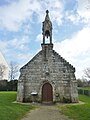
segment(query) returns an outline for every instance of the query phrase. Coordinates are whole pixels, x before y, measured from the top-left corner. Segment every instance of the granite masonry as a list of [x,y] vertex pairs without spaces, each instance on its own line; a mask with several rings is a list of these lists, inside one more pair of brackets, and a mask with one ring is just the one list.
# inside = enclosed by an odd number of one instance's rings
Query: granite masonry
[[[52,34],[52,24],[49,17],[49,11],[47,10],[46,12],[45,21],[44,21],[42,26],[43,36],[43,43],[41,44],[42,50],[37,53],[29,62],[20,69],[20,76],[18,82],[17,102],[34,102],[47,103],[66,102],[78,102],[78,98],[77,83],[75,76],[75,68],[68,62],[62,57],[54,50],[53,51]],[[49,43],[45,43],[45,39],[47,38],[51,40],[48,41],[50,41]]]

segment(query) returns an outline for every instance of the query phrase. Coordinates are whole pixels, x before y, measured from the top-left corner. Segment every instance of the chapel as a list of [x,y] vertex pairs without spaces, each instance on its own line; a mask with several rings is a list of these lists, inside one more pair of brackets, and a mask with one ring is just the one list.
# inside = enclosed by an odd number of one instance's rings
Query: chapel
[[[54,103],[61,102],[76,103],[78,102],[78,98],[77,83],[75,75],[75,68],[53,49],[52,34],[52,23],[49,16],[49,12],[50,11],[46,10],[46,14],[45,19],[42,23],[42,37],[43,35],[41,46],[42,49],[26,64],[20,69],[20,74],[18,82],[17,101],[20,102],[31,102],[48,103]],[[48,39],[48,43],[46,43],[46,39]]]

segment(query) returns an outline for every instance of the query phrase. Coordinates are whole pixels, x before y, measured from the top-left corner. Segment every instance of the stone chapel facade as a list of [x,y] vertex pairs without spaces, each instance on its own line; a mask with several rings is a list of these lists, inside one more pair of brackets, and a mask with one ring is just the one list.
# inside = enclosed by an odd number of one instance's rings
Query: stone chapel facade
[[[78,102],[78,98],[77,83],[75,76],[75,68],[68,62],[62,57],[54,50],[53,51],[52,34],[52,24],[49,17],[49,12],[47,9],[46,13],[45,22],[44,20],[42,28],[43,34],[43,43],[41,44],[42,48],[42,50],[37,53],[29,62],[20,69],[20,76],[18,82],[18,83],[17,102],[31,102],[33,101],[42,103],[46,103],[63,102]],[[46,37],[50,39],[50,43],[45,43],[45,39]]]

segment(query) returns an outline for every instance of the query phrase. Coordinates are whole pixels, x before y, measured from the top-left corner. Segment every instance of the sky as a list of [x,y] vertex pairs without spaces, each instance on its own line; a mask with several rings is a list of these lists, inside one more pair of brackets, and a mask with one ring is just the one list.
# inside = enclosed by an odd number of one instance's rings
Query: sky
[[44,21],[47,8],[49,11],[49,15],[53,25],[53,38],[54,50],[57,52],[71,64],[76,68],[76,78],[82,78],[82,77],[84,73],[83,71],[88,67],[90,67],[90,0],[0,0],[0,50],[1,52],[4,56],[8,64],[12,61],[16,62],[17,63],[21,66],[25,64],[41,49],[42,37],[42,22]]

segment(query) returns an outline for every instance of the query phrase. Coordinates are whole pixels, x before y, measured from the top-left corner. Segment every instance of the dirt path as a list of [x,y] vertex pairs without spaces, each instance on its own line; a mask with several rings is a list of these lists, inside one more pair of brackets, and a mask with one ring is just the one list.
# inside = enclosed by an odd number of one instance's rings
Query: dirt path
[[59,109],[55,107],[57,106],[41,106],[35,110],[33,110],[29,113],[22,119],[20,120],[72,120],[67,117],[61,114],[59,110],[57,110]]

